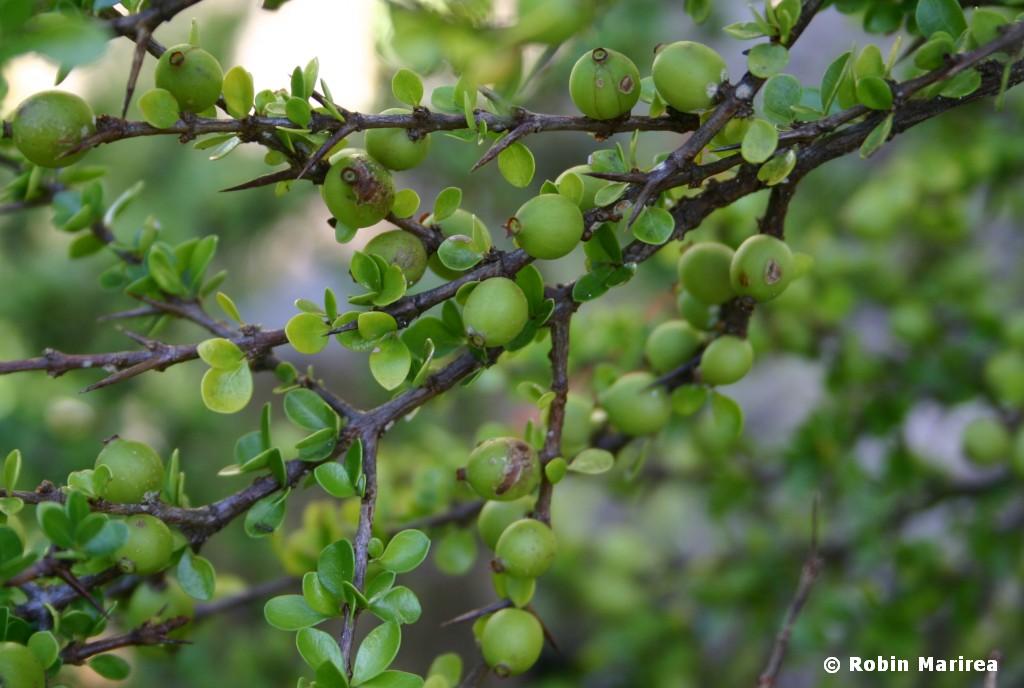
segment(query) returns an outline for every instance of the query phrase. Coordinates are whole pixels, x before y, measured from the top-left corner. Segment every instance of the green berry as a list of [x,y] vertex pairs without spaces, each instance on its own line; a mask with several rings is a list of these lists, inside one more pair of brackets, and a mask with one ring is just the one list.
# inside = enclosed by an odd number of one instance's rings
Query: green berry
[[679,278],[685,290],[701,302],[710,305],[717,305],[729,300],[735,295],[731,284],[730,269],[734,253],[728,246],[715,242],[702,242],[693,245],[683,253],[679,260],[678,267]]
[[698,330],[708,330],[710,329],[714,319],[711,309],[708,305],[700,301],[691,294],[685,290],[680,292],[677,301],[677,306],[681,316],[692,326]]
[[525,42],[535,42],[553,45],[563,43],[583,27],[589,24],[593,16],[593,0],[517,0],[518,22],[512,31],[513,39]]
[[121,503],[140,503],[146,493],[160,490],[164,476],[164,469],[162,461],[155,451],[143,443],[117,438],[107,443],[96,459],[95,466],[105,465],[110,469],[112,476],[104,491],[103,497],[109,501]]
[[588,165],[577,165],[563,171],[556,180],[556,184],[560,184],[568,174],[576,174],[583,181],[583,195],[579,205],[581,210],[585,212],[596,207],[595,197],[597,193],[611,182],[594,177],[588,174],[594,170]]
[[701,379],[706,384],[715,386],[732,384],[745,376],[751,368],[753,363],[753,350],[749,341],[732,335],[726,335],[717,338],[710,343],[703,353],[699,367]]
[[499,538],[495,548],[496,559],[501,571],[518,577],[533,578],[541,576],[550,568],[557,554],[557,540],[551,528],[540,520],[525,518],[515,522],[506,528]]
[[1015,347],[1024,348],[1024,312],[1020,312],[1009,315],[1004,325],[1004,337],[1009,344]]
[[782,293],[793,279],[795,270],[793,254],[785,243],[777,238],[766,234],[757,234],[746,239],[736,251],[731,261],[730,272],[731,285],[736,294],[752,297],[758,301],[769,301]]
[[115,553],[115,558],[124,569],[140,575],[149,575],[160,571],[170,563],[173,547],[173,537],[165,522],[146,514],[130,516],[125,522],[128,527],[128,536],[126,541]]
[[707,109],[712,105],[720,84],[728,78],[727,66],[721,56],[707,45],[689,41],[680,41],[662,47],[656,55],[652,68],[653,82],[663,100],[676,110],[683,112],[693,112]]
[[[463,209],[457,209],[454,213],[440,222],[436,222],[431,214],[424,220],[424,224],[438,227],[445,238],[457,235],[472,237],[474,230],[486,236],[488,247],[490,246],[490,234],[483,222],[475,215]],[[443,264],[435,253],[430,256],[428,263],[431,270],[440,277],[447,280],[454,280],[465,272],[449,268]]]
[[391,174],[379,163],[362,150],[348,147],[333,157],[333,165],[327,173],[322,189],[323,198],[333,216],[348,227],[358,229],[376,224],[388,214],[394,200],[394,187]]
[[481,633],[481,650],[486,662],[498,676],[503,677],[521,674],[530,669],[539,658],[543,647],[544,638],[542,626],[533,614],[519,609],[503,609],[492,615],[488,620]]
[[647,338],[645,346],[645,354],[648,362],[653,370],[658,373],[665,373],[682,365],[692,358],[703,339],[702,335],[684,320],[670,320],[657,326]]
[[895,335],[909,342],[919,344],[925,342],[935,330],[935,322],[930,309],[927,305],[914,301],[906,301],[898,304],[890,311],[889,316],[890,328]]
[[481,538],[487,546],[493,550],[496,546],[499,538],[506,528],[513,523],[523,518],[533,509],[534,501],[533,497],[524,497],[513,501],[503,501],[491,500],[486,502],[478,515],[477,528]]
[[474,490],[482,497],[489,500],[510,501],[516,500],[533,492],[540,484],[541,468],[537,454],[533,447],[518,438],[506,437],[488,440],[477,446],[471,454],[465,472],[465,477]]
[[[399,128],[376,128],[366,131],[365,142],[367,152],[376,160],[391,170],[406,170],[418,166],[426,157],[430,148],[430,136],[425,134],[412,138],[410,130]],[[385,115],[409,114],[409,110],[394,108],[381,112]]]
[[1008,458],[1011,450],[1011,437],[1005,426],[995,418],[984,417],[973,420],[966,426],[962,438],[964,450],[967,456],[976,463],[984,465],[990,465],[1004,461]]
[[1000,402],[1012,406],[1019,406],[1024,405],[1024,353],[1014,350],[1006,350],[992,356],[985,364],[984,375],[986,382]]
[[[148,621],[158,623],[177,617],[193,617],[195,613],[195,603],[192,597],[185,592],[177,582],[170,578],[165,578],[159,585],[145,582],[136,587],[129,600],[125,620],[129,627],[135,628]],[[182,627],[172,632],[171,637],[180,638],[188,632]]]
[[46,684],[45,669],[32,651],[24,645],[12,642],[0,642],[0,685],[4,688],[45,688]]
[[204,111],[214,105],[220,96],[223,82],[223,72],[221,66],[215,57],[201,48],[188,44],[180,44],[168,48],[160,57],[155,72],[155,83],[157,87],[169,91],[176,99],[182,111],[197,113]]
[[15,146],[30,161],[40,166],[54,168],[70,165],[82,158],[86,151],[81,151],[65,157],[60,157],[66,152],[74,148],[95,131],[95,118],[89,105],[77,95],[60,91],[52,90],[38,93],[28,98],[19,105],[11,123],[11,133]]
[[589,446],[593,429],[591,418],[593,411],[593,402],[588,398],[570,392],[566,401],[562,433],[562,452],[567,456],[571,457]]
[[613,119],[628,114],[640,98],[640,73],[631,59],[616,51],[600,47],[583,55],[576,63],[570,75],[570,95],[577,108],[585,115],[593,119],[604,120]]
[[528,302],[522,291],[514,281],[503,277],[495,277],[479,283],[468,296],[463,311],[463,318],[468,336],[474,345],[490,347],[504,346],[516,338],[527,323],[529,312]]
[[368,242],[364,251],[369,254],[375,254],[385,259],[388,263],[396,265],[402,270],[408,284],[412,286],[420,280],[425,271],[428,259],[426,251],[421,241],[415,236],[401,230],[394,230],[385,232],[376,236]]
[[623,375],[601,394],[599,400],[606,413],[611,424],[619,431],[628,435],[638,436],[656,433],[668,423],[671,413],[671,406],[668,394],[662,386],[655,384],[655,379],[650,373],[639,371]]
[[531,199],[521,206],[508,225],[509,230],[514,236],[515,242],[531,256],[538,259],[553,260],[569,254],[579,243],[584,230],[584,220],[580,208],[567,198],[559,194],[542,194]]

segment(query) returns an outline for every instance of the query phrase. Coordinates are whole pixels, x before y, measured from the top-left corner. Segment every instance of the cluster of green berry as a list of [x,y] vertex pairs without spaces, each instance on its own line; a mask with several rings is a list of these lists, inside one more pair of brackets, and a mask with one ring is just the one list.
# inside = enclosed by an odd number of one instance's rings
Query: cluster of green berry
[[[965,454],[976,463],[986,466],[1001,465],[1008,461],[1018,470],[1024,469],[1024,429],[1017,415],[1012,413],[1008,416],[985,415],[970,422],[965,428],[962,439]],[[1018,409],[1024,406],[1024,315],[1019,314],[1008,319],[1005,328],[1004,337],[1007,347],[988,358],[984,367],[984,380],[990,392],[990,397],[1002,407],[1009,409]]]

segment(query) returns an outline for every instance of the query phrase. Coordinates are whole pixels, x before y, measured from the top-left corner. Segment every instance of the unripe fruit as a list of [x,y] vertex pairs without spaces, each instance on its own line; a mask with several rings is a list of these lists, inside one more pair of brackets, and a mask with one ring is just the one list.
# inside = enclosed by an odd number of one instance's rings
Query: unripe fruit
[[976,463],[984,465],[991,465],[1006,460],[1009,456],[1011,448],[1011,437],[1005,426],[995,418],[982,417],[974,420],[967,425],[963,434],[963,442],[964,450],[968,457]]
[[412,286],[420,280],[425,271],[428,257],[422,242],[415,236],[401,230],[394,230],[385,232],[376,236],[368,242],[365,248],[366,253],[379,255],[389,263],[396,265],[402,270],[408,284]]
[[477,523],[477,528],[481,538],[488,547],[493,550],[496,546],[501,535],[509,525],[525,517],[533,509],[534,501],[533,497],[524,497],[513,501],[500,501],[492,500],[485,503],[478,516]]
[[594,177],[588,174],[594,170],[588,165],[577,165],[563,171],[556,180],[556,185],[561,184],[566,175],[571,174],[576,174],[583,181],[583,193],[582,198],[579,204],[581,210],[585,212],[596,207],[595,199],[597,192],[611,182]]
[[32,651],[27,646],[12,642],[0,642],[0,685],[4,688],[45,688],[46,684],[45,669]]
[[640,98],[640,74],[635,64],[626,56],[616,51],[603,48],[598,48],[581,56],[571,72],[569,85],[571,98],[578,109],[585,115],[593,119],[604,120],[613,119],[629,113]]
[[567,398],[565,408],[562,432],[562,444],[561,448],[564,455],[571,457],[589,446],[593,429],[591,419],[594,405],[590,399],[570,392]]
[[65,157],[60,157],[66,152],[74,148],[95,131],[95,119],[90,106],[78,96],[67,92],[53,90],[37,93],[22,102],[15,113],[11,125],[11,133],[15,146],[29,160],[37,165],[53,168],[70,165],[82,158],[86,151],[81,151]]
[[730,267],[730,277],[733,290],[740,295],[750,296],[762,302],[775,298],[785,290],[795,275],[793,254],[785,243],[777,238],[766,234],[757,234],[746,239],[735,252]]
[[356,229],[371,226],[384,218],[390,210],[394,200],[394,188],[391,174],[379,163],[361,149],[349,148],[341,151],[334,159],[334,163],[326,175],[321,193],[332,215],[348,227]]
[[1024,354],[1015,350],[1007,350],[996,354],[986,361],[984,375],[986,382],[1000,402],[1012,406],[1019,406],[1024,405]]
[[513,501],[525,496],[534,491],[540,483],[541,467],[536,451],[527,443],[517,438],[506,437],[488,440],[477,446],[470,455],[468,464],[464,472],[465,478],[476,492],[485,499],[503,501]]
[[[457,235],[472,237],[475,227],[478,232],[482,232],[487,238],[488,247],[490,244],[490,234],[483,222],[475,215],[463,209],[457,209],[454,213],[440,222],[436,222],[431,214],[423,222],[429,226],[433,225],[440,228],[442,235],[446,238]],[[447,267],[443,264],[435,253],[428,259],[428,265],[435,274],[444,279],[452,280],[465,273]]]
[[525,518],[512,523],[500,536],[495,548],[496,559],[499,570],[518,577],[533,578],[541,576],[549,569],[557,554],[557,540],[551,528],[543,522],[530,518]]
[[[406,170],[417,166],[424,160],[430,150],[430,136],[425,134],[416,139],[410,138],[410,130],[399,128],[377,128],[366,131],[365,142],[367,152],[375,159],[387,168],[394,170]],[[398,108],[383,110],[383,115],[409,114],[409,110]]]
[[[129,627],[135,628],[148,621],[159,623],[181,616],[193,617],[195,613],[195,603],[193,598],[184,591],[178,583],[170,578],[166,578],[160,587],[149,583],[143,583],[136,587],[130,598],[125,616],[125,621]],[[180,638],[187,634],[186,626],[171,632],[171,637]]]
[[542,626],[533,614],[519,609],[503,609],[492,616],[483,628],[481,636],[481,648],[484,659],[497,675],[503,677],[522,674],[534,665],[540,656],[543,646],[544,638]]
[[197,113],[205,110],[214,105],[220,96],[223,82],[223,72],[221,66],[215,57],[201,48],[188,44],[179,44],[169,48],[160,56],[155,72],[155,85],[170,92],[176,100],[182,111]]
[[681,320],[670,320],[658,325],[647,338],[645,346],[645,355],[651,367],[655,372],[664,373],[674,369],[686,363],[695,353],[702,341],[702,335],[685,321]]
[[511,32],[514,40],[543,43],[553,45],[564,42],[584,26],[590,23],[593,13],[593,0],[518,0],[517,6],[518,22]]
[[514,217],[509,220],[508,229],[513,234],[516,244],[534,258],[550,260],[560,258],[570,253],[580,241],[584,230],[584,220],[580,208],[567,198],[559,194],[542,194],[531,199],[521,206]]
[[732,384],[745,376],[752,367],[753,359],[753,350],[749,341],[732,335],[726,335],[717,338],[710,343],[703,353],[699,367],[700,377],[704,383],[715,386]]
[[720,84],[728,78],[726,63],[719,54],[709,47],[699,43],[688,41],[680,41],[662,47],[658,52],[652,65],[652,75],[655,86],[664,101],[678,111],[689,112],[707,109],[712,105]]
[[106,465],[112,473],[112,478],[106,487],[102,496],[109,501],[121,503],[140,503],[147,492],[158,491],[162,486],[164,470],[162,461],[155,451],[143,443],[116,438],[106,444],[96,459],[95,466]]
[[613,427],[628,435],[638,436],[655,433],[662,429],[670,419],[671,407],[668,395],[663,387],[655,384],[655,379],[650,373],[639,371],[623,375],[601,394],[599,400],[601,405],[605,410]]
[[714,242],[701,242],[692,246],[683,253],[679,260],[678,267],[679,278],[686,291],[701,302],[710,305],[722,304],[734,296],[730,275],[730,269],[734,253],[728,246]]
[[680,292],[677,301],[677,306],[681,316],[692,326],[698,330],[709,330],[713,321],[713,316],[711,310],[708,305],[698,300],[691,294],[685,290]]
[[124,569],[140,575],[146,575],[158,572],[169,564],[173,548],[173,536],[164,522],[146,513],[129,517],[126,521],[128,528],[128,537],[124,544],[114,553],[115,558]]
[[507,344],[516,338],[527,323],[529,309],[527,299],[517,284],[508,278],[498,277],[483,281],[475,287],[466,300],[463,312],[463,318],[468,336],[475,346],[495,347]]

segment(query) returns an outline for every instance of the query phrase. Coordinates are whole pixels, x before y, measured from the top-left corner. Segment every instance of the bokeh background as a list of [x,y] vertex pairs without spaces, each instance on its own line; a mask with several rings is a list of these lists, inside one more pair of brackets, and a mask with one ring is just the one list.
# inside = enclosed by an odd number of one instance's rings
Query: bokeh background
[[[900,137],[869,162],[852,157],[820,169],[802,183],[786,229],[791,245],[817,259],[814,274],[756,313],[751,334],[759,354],[753,375],[729,390],[748,414],[743,438],[726,443],[703,415],[675,421],[655,442],[628,446],[610,475],[571,477],[555,490],[554,522],[563,546],[558,565],[540,584],[535,605],[558,640],[522,686],[647,686],[754,685],[797,580],[810,540],[812,502],[820,494],[820,532],[827,566],[794,632],[783,685],[980,686],[980,675],[825,676],[820,667],[825,656],[1004,656],[1000,680],[1011,686],[1024,680],[1021,555],[1022,482],[1013,465],[978,467],[964,459],[959,436],[969,420],[988,414],[1016,423],[1016,412],[994,398],[983,373],[987,359],[1007,348],[1004,325],[1023,305],[1020,228],[1024,101],[1011,93],[999,111],[989,102],[962,109]],[[269,188],[226,195],[218,191],[263,173],[262,151],[243,146],[219,162],[169,137],[118,142],[91,153],[90,162],[110,166],[104,182],[110,198],[140,179],[146,188],[115,229],[127,236],[152,215],[170,242],[216,232],[221,239],[216,267],[231,271],[224,286],[248,321],[279,328],[294,312],[295,298],[319,298],[325,285],[346,296],[356,292],[347,270],[349,255],[382,227],[362,231],[350,245],[337,244],[316,189],[302,183],[280,198]],[[165,455],[180,448],[192,503],[204,503],[243,487],[245,478],[218,478],[237,437],[256,427],[261,402],[274,398],[269,380],[258,377],[257,402],[239,416],[215,416],[198,399],[202,365],[193,362],[86,395],[79,391],[98,374],[0,376],[0,453],[18,446],[26,457],[26,481],[64,480],[68,472],[90,466],[105,437],[115,434],[148,442]],[[385,2],[293,0],[272,13],[250,1],[220,0],[199,5],[156,33],[165,44],[185,40],[191,17],[200,20],[204,44],[227,68],[239,63],[254,74],[257,89],[285,87],[292,68],[316,57],[338,103],[363,112],[394,106],[388,83],[397,64],[381,55],[391,27]],[[130,349],[131,342],[97,317],[133,306],[128,297],[101,289],[96,277],[112,260],[101,254],[77,261],[67,259],[68,236],[54,229],[45,209],[0,217],[0,360],[34,356],[48,345],[70,353]],[[465,498],[451,478],[477,439],[499,431],[520,432],[538,411],[516,387],[523,381],[548,382],[544,347],[531,347],[402,423],[382,445],[380,527],[387,529]],[[199,625],[189,646],[161,655],[125,652],[136,669],[125,686],[290,686],[303,668],[291,635],[266,626],[258,603]],[[727,38],[718,27],[746,17],[746,2],[721,0],[704,26],[695,25],[677,0],[609,2],[596,22],[560,50],[531,90],[528,108],[549,112],[572,112],[566,86],[569,69],[582,51],[602,44],[629,54],[648,75],[653,45],[685,37],[710,42],[740,75],[747,45]],[[630,283],[582,309],[572,331],[573,392],[592,393],[592,379],[641,366],[645,333],[675,314],[674,265],[679,246],[669,246]],[[494,601],[483,549],[469,527],[437,532],[434,558],[408,581],[421,597],[425,616],[407,629],[397,667],[423,672],[434,655],[455,648],[470,665],[476,656],[468,626],[438,627],[447,618]],[[582,133],[556,133],[528,139],[538,161],[537,179],[529,189],[511,189],[493,166],[466,173],[483,148],[437,134],[427,163],[397,179],[428,201],[444,186],[461,185],[467,207],[485,220],[501,244],[500,224],[541,185],[603,145]],[[314,488],[293,496],[282,537],[251,541],[235,523],[205,547],[226,589],[280,578],[287,536],[302,527],[304,508],[327,497]],[[860,20],[828,8],[794,50],[789,71],[812,85],[841,50],[873,40],[886,52],[892,37],[864,34]],[[63,86],[86,97],[97,112],[118,113],[132,45],[113,40],[104,58],[74,71]],[[364,356],[333,346],[314,358],[281,351],[360,406],[385,399],[368,374]],[[9,113],[24,96],[51,86],[57,66],[33,55],[4,65],[9,88],[0,110]],[[696,234],[735,243],[752,233],[765,199],[761,194],[715,214]],[[582,252],[543,267],[549,281],[570,281],[582,271]],[[673,134],[643,134],[640,161],[679,144]],[[199,341],[203,332],[177,324],[163,335],[176,342]],[[334,517],[342,531],[352,527],[355,504],[344,503]],[[297,439],[276,406],[275,432],[279,442]],[[105,683],[86,669],[67,678],[76,686]],[[137,93],[152,85],[152,61],[146,61]],[[453,81],[443,69],[427,78],[428,88]],[[511,3],[497,0],[497,19],[511,16]]]

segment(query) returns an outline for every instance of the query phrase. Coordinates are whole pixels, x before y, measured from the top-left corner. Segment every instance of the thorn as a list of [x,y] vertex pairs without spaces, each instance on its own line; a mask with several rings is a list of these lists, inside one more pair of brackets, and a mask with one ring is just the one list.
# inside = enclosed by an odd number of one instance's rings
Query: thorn
[[126,88],[125,96],[121,116],[123,120],[126,117],[128,109],[136,87],[138,77],[145,58],[148,42],[150,35],[150,29],[145,25],[141,25],[137,31],[136,36],[136,44],[131,67]]
[[295,178],[297,180],[301,179],[336,145],[348,135],[356,129],[347,123],[333,133],[308,160]]
[[525,121],[517,126],[505,136],[497,140],[483,156],[471,167],[470,171],[473,172],[495,159],[501,153],[524,136],[531,126]]
[[259,177],[239,185],[228,188],[222,189],[221,193],[245,190],[270,185],[282,181],[289,181],[295,179],[294,171],[290,168]]

